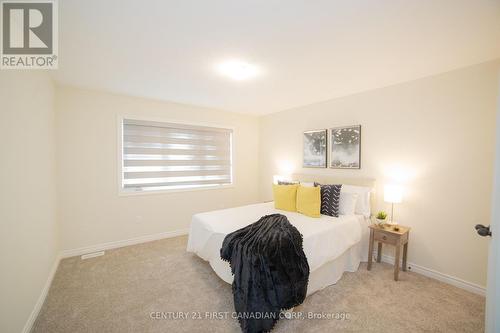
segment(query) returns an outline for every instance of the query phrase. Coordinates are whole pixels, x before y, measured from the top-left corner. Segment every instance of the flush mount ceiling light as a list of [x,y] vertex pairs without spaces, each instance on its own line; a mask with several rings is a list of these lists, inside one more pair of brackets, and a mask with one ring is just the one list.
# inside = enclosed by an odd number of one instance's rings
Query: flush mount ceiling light
[[259,74],[259,68],[252,64],[243,61],[235,60],[229,60],[219,64],[217,67],[217,71],[222,75],[226,76],[234,80],[244,80],[252,78]]

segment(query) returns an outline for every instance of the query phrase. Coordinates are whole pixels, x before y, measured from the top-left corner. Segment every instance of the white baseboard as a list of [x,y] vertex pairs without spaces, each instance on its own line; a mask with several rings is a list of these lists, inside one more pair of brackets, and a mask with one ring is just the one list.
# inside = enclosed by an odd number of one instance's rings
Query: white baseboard
[[39,297],[22,331],[24,333],[28,333],[30,332],[37,317],[43,305],[51,285],[61,259],[61,255],[57,255],[50,271],[48,277]]
[[64,250],[61,253],[61,258],[65,258],[82,255],[90,253],[102,251],[133,245],[162,239],[175,237],[188,234],[189,229],[182,229],[173,231],[143,236],[138,237],[129,239],[105,243],[84,247],[74,249]]
[[[409,262],[408,263],[409,271],[417,273],[440,281],[457,287],[471,292],[482,296],[486,296],[486,288],[482,286],[461,279],[453,276],[442,273],[432,269],[428,268]],[[395,257],[383,254],[380,261],[387,263],[394,264],[394,258]],[[376,256],[376,250],[375,252],[375,258]]]

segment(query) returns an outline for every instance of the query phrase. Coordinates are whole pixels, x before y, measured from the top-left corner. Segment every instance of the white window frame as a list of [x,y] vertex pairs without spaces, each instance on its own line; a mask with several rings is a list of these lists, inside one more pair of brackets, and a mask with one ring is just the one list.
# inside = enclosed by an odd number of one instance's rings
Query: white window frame
[[[234,152],[236,132],[234,127],[230,126],[206,122],[201,123],[197,122],[192,122],[180,120],[175,120],[158,117],[141,116],[121,114],[117,118],[117,166],[118,173],[117,177],[118,193],[119,196],[151,195],[181,192],[201,191],[227,189],[235,187],[235,174],[234,170],[235,166],[235,156]],[[164,189],[158,190],[140,191],[129,189],[125,189],[123,186],[123,123],[125,119],[144,121],[150,121],[192,126],[211,127],[232,130],[230,146],[231,160],[231,183],[227,184],[214,185],[176,189]]]

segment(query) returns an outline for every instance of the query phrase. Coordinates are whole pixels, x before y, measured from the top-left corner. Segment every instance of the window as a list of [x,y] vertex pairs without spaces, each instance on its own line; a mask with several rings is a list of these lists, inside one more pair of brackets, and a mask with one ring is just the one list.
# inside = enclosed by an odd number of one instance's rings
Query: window
[[233,131],[230,129],[161,122],[130,119],[122,119],[122,155],[121,188],[123,192],[134,192],[215,187],[226,186],[232,183],[232,137]]

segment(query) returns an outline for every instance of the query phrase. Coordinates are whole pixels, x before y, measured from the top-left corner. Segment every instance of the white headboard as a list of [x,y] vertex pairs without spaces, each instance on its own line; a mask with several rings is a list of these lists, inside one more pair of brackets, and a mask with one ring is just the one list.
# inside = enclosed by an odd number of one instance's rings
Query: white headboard
[[375,192],[376,186],[376,180],[371,178],[354,177],[350,178],[330,175],[306,174],[292,174],[292,180],[304,182],[317,182],[323,184],[346,184],[359,186],[363,186],[372,188],[372,192],[370,198],[371,213],[375,214],[377,209],[376,204],[376,196]]

